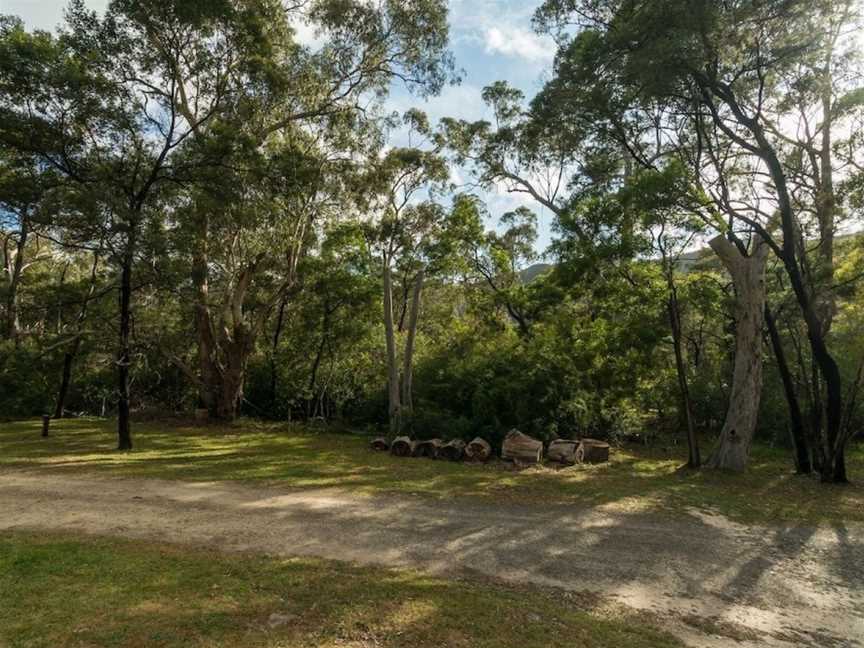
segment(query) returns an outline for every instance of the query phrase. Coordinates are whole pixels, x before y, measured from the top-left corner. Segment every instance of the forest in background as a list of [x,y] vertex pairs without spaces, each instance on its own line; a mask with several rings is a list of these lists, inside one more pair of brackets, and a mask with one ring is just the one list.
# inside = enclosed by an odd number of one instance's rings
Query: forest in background
[[[133,418],[206,409],[213,420],[252,417],[315,420],[423,437],[483,437],[496,445],[511,427],[541,439],[589,437],[686,443],[691,467],[745,468],[752,440],[790,447],[790,467],[845,482],[844,449],[864,423],[860,394],[864,367],[864,237],[859,236],[864,198],[864,89],[858,37],[860,5],[846,0],[747,2],[545,1],[533,27],[554,34],[560,46],[548,82],[530,99],[501,81],[483,90],[491,121],[430,120],[418,109],[388,115],[383,103],[392,84],[405,84],[422,98],[459,79],[448,44],[447,7],[443,0],[316,0],[289,5],[273,0],[201,2],[114,0],[103,17],[72,1],[60,32],[28,31],[16,17],[0,17],[0,231],[3,267],[0,313],[0,416],[92,415],[117,417],[119,449],[133,447]],[[480,187],[526,193],[537,208],[490,214],[475,190]],[[554,241],[548,250],[537,250],[537,210],[554,215]],[[294,38],[300,22],[318,29],[324,45],[312,50]],[[453,184],[457,165],[472,184]]]

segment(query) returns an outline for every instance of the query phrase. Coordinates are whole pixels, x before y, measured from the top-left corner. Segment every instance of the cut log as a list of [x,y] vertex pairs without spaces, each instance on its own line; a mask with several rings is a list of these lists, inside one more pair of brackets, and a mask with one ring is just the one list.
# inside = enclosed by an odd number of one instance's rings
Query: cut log
[[433,459],[437,458],[439,450],[443,445],[442,439],[434,438],[436,439],[425,440],[416,442],[413,451],[413,456],[418,457],[424,457]]
[[390,450],[392,455],[400,457],[409,457],[413,455],[415,444],[416,443],[406,436],[401,436],[394,439],[391,445]]
[[194,412],[194,417],[195,421],[200,422],[205,422],[209,420],[209,410],[206,408],[196,408]]
[[469,461],[484,462],[488,461],[492,452],[490,444],[485,440],[479,437],[475,437],[465,448],[465,456]]
[[379,437],[372,440],[370,445],[373,450],[380,451],[385,451],[389,450],[390,445],[386,438],[383,437]]
[[505,437],[502,447],[502,458],[520,463],[527,464],[539,463],[542,457],[543,451],[543,446],[542,442],[522,433],[513,428]]
[[609,454],[610,448],[609,444],[595,439],[586,438],[581,440],[576,451],[576,461],[579,463],[589,463],[593,464],[607,462],[609,458]]
[[547,453],[547,458],[551,461],[553,461],[568,465],[572,465],[576,463],[576,453],[579,443],[578,441],[561,439],[550,442]]
[[460,439],[453,439],[439,448],[437,458],[452,461],[460,461],[465,453],[466,444],[464,440]]

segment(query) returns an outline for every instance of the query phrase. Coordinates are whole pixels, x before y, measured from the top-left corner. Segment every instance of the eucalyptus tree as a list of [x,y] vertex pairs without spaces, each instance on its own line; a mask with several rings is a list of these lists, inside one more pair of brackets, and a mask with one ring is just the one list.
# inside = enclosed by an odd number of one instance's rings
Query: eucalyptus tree
[[[383,289],[383,316],[387,364],[388,410],[390,433],[395,435],[402,430],[403,415],[410,415],[412,410],[413,355],[422,293],[427,272],[435,254],[435,247],[447,222],[447,213],[441,205],[429,199],[423,199],[422,192],[448,181],[449,171],[446,162],[434,145],[421,148],[412,146],[392,148],[372,157],[356,179],[356,199],[371,250],[380,258]],[[399,332],[405,331],[404,351],[399,352],[394,306],[393,272],[399,272],[404,278],[407,322],[400,316],[398,324]],[[431,132],[424,114],[410,110],[402,119],[414,136],[422,140],[416,144],[430,143]],[[402,368],[400,373],[399,360],[401,354]],[[410,304],[407,296],[410,284]]]
[[11,149],[0,149],[0,248],[3,276],[3,317],[0,329],[3,339],[12,340],[16,346],[20,343],[21,330],[20,311],[20,288],[26,269],[40,259],[38,254],[28,258],[28,252],[35,249],[34,241],[39,238],[40,231],[45,229],[42,200],[56,179],[50,170],[40,169],[33,157],[21,154]]
[[[842,377],[829,347],[827,322],[830,263],[819,262],[807,242],[811,222],[819,223],[817,239],[829,251],[838,213],[837,194],[831,190],[840,167],[827,152],[846,151],[846,159],[855,159],[854,136],[832,141],[842,130],[840,122],[861,111],[853,73],[835,74],[840,68],[854,69],[851,30],[856,23],[856,3],[780,1],[763,3],[739,2],[725,3],[697,2],[637,3],[614,0],[591,2],[548,0],[536,15],[542,27],[558,28],[564,46],[559,54],[556,87],[558,100],[583,96],[587,87],[592,101],[570,104],[592,112],[598,126],[626,144],[633,158],[645,166],[660,165],[669,155],[688,160],[694,184],[703,191],[698,207],[718,214],[716,229],[733,241],[749,233],[759,237],[783,265],[806,327],[809,345],[824,389],[823,426],[818,438],[822,480],[845,482],[844,449],[849,436],[841,431],[843,404]],[[723,445],[731,441],[727,433],[721,441],[717,464],[722,465]]]
[[[198,179],[197,206],[184,212],[192,254],[191,275],[194,287],[197,370],[193,377],[199,386],[199,399],[215,418],[233,418],[241,391],[245,364],[271,311],[277,313],[273,348],[281,335],[280,321],[298,284],[297,264],[308,251],[314,231],[320,231],[335,212],[329,208],[343,163],[379,143],[380,102],[395,80],[422,94],[437,92],[452,75],[453,65],[446,47],[448,37],[446,4],[440,0],[406,3],[391,1],[371,3],[358,0],[321,0],[287,5],[268,0],[260,35],[261,52],[251,57],[202,58],[196,71],[205,70],[230,88],[229,99],[222,104],[219,118],[199,125],[194,132],[195,148],[204,157],[216,153],[223,161]],[[237,311],[233,328],[220,326],[220,313],[228,312],[210,299],[212,254],[226,238],[264,236],[261,228],[267,228],[282,241],[290,241],[278,288],[271,295],[276,305],[257,310],[261,318],[241,331],[236,326],[246,318]],[[225,219],[205,196],[220,193],[220,173],[238,173],[279,148],[295,150],[296,167],[287,162],[281,166],[282,179],[270,177],[267,191],[277,194],[272,200],[284,202],[281,219]],[[188,78],[176,109],[195,124],[210,101],[205,99],[219,90],[219,83],[203,84]],[[263,268],[275,269],[254,255],[233,266],[253,284]],[[304,44],[297,39],[297,27],[309,27],[317,36],[318,44]],[[158,23],[151,31],[169,46],[175,36]],[[317,156],[317,170],[310,172],[308,159]],[[234,292],[240,306],[249,291]],[[235,275],[234,286],[247,285]],[[252,229],[239,234],[238,226]]]
[[[233,56],[252,63],[267,45],[261,34],[272,6],[265,3],[153,3],[124,0],[113,1],[101,18],[77,0],[67,8],[66,23],[56,37],[41,31],[28,34],[18,20],[4,20],[2,34],[3,63],[0,72],[0,108],[3,114],[1,136],[6,145],[37,157],[40,163],[69,179],[68,192],[91,201],[84,218],[67,223],[71,239],[99,240],[108,247],[107,258],[119,273],[119,334],[117,358],[118,426],[119,449],[132,448],[129,417],[132,314],[135,263],[146,227],[162,217],[172,184],[189,172],[189,157],[178,155],[191,134],[216,116],[229,87],[229,76],[221,74]],[[188,88],[208,88],[190,100]],[[196,107],[195,115],[179,108],[191,103]],[[215,60],[225,65],[211,66]]]

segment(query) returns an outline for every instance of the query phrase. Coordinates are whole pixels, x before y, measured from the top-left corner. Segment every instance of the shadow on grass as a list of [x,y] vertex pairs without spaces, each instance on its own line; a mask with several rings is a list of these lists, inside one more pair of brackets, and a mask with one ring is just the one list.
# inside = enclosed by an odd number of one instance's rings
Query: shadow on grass
[[689,509],[722,514],[745,522],[864,522],[864,450],[853,447],[848,454],[852,486],[817,485],[812,478],[793,475],[787,452],[756,447],[749,471],[741,475],[710,471],[679,471],[684,449],[665,450],[635,446],[614,451],[611,464],[557,470],[541,468],[515,472],[498,463],[476,466],[415,459],[398,459],[369,451],[365,437],[309,431],[297,426],[246,422],[238,425],[197,427],[176,423],[137,423],[134,429],[135,451],[127,453],[116,452],[112,420],[81,419],[55,421],[49,439],[40,439],[41,421],[33,420],[0,424],[0,466],[100,471],[120,475],[204,481],[234,480],[265,481],[297,488],[347,488],[367,493],[386,492],[416,493],[445,498],[464,496],[489,497],[540,503],[565,503],[678,512]]
[[628,617],[606,618],[591,613],[591,605],[579,605],[576,599],[536,591],[465,583],[381,568],[366,568],[311,559],[283,560],[185,550],[162,544],[118,542],[105,539],[80,540],[22,534],[0,537],[0,582],[5,596],[0,611],[0,642],[5,639],[11,648],[73,645],[174,647],[223,645],[240,647],[313,646],[369,646],[427,648],[443,646],[490,648],[534,648],[578,645],[587,648],[671,648],[683,645],[669,635]]

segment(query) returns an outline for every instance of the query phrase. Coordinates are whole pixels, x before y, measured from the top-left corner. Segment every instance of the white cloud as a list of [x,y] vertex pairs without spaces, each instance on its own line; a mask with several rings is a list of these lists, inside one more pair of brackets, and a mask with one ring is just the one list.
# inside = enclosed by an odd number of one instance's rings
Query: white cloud
[[545,36],[540,36],[528,30],[513,26],[506,26],[502,27],[489,27],[484,30],[484,38],[485,50],[487,54],[502,54],[508,56],[522,58],[532,62],[549,61],[554,57],[555,51],[554,41]]

